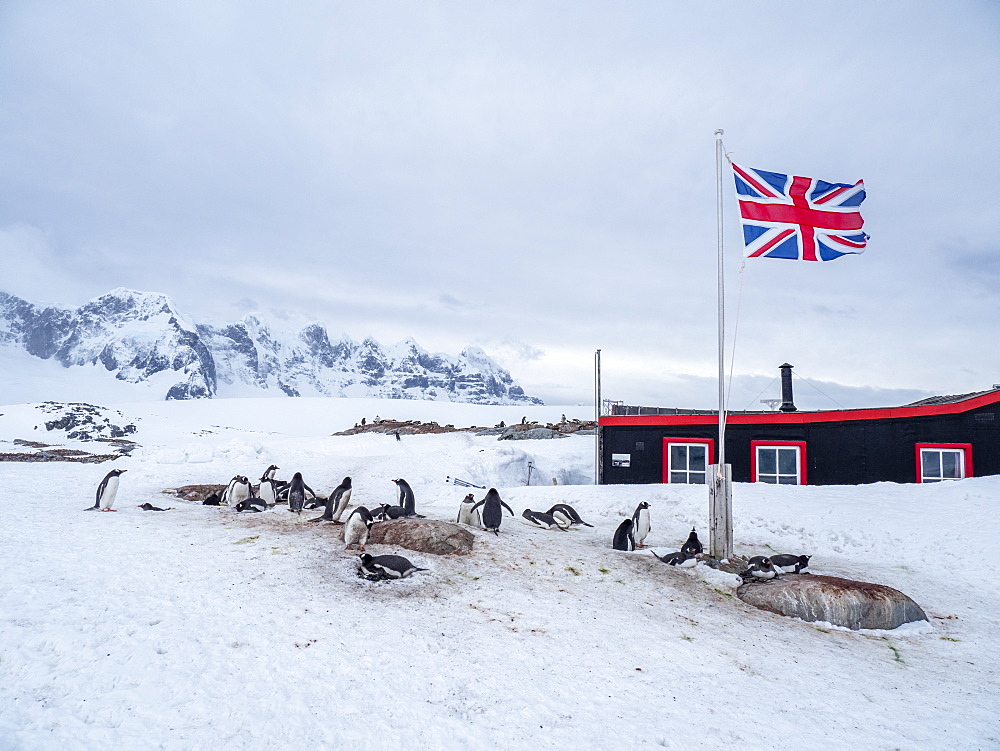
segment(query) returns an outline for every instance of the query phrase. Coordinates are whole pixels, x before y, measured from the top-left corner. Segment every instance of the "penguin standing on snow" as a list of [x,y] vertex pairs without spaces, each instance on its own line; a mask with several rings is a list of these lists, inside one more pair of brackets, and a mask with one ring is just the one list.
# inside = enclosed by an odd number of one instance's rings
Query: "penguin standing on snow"
[[474,496],[471,493],[466,495],[461,504],[456,521],[459,523],[480,528],[482,527],[481,516],[480,512],[472,510],[475,504]]
[[405,578],[419,571],[427,571],[427,569],[417,567],[404,557],[397,555],[385,555],[375,556],[365,553],[360,556],[359,576],[372,580],[397,579]]
[[694,527],[692,529],[686,541],[682,547],[681,552],[687,555],[692,556],[701,555],[703,552],[703,546],[698,537]]
[[483,527],[488,531],[493,531],[498,537],[498,531],[502,521],[502,508],[506,508],[513,518],[514,512],[500,497],[495,488],[490,488],[483,500],[475,504],[471,511],[474,511],[483,505],[482,518]]
[[583,521],[579,514],[570,506],[566,504],[554,504],[546,513],[554,517],[555,520],[562,525],[569,526],[576,524],[581,524],[589,527],[593,527],[593,525]]
[[103,479],[97,488],[95,504],[86,510],[114,511],[112,507],[115,501],[119,485],[121,475],[128,471],[123,469],[116,469],[109,472]]
[[635,550],[635,542],[633,530],[634,523],[631,518],[624,519],[616,530],[613,539],[613,549],[627,552]]
[[542,512],[536,512],[526,508],[521,515],[531,524],[538,527],[546,529],[551,529],[555,527],[565,532],[565,527],[560,524],[552,515]]
[[267,506],[275,506],[277,499],[277,481],[272,478],[268,478],[266,474],[260,480],[260,484],[258,490],[258,495],[260,499],[264,501]]
[[369,536],[370,530],[374,523],[374,519],[368,509],[364,506],[359,506],[353,510],[344,526],[344,540],[346,544],[346,549],[350,549],[352,545],[357,545],[360,550],[364,551]]
[[301,513],[305,502],[305,495],[307,491],[315,498],[315,493],[304,482],[301,473],[296,472],[293,477],[289,485],[288,496],[289,511],[297,513]]
[[808,567],[811,556],[786,554],[770,555],[771,562],[775,569],[782,573],[793,573],[798,574]]
[[346,509],[352,493],[352,481],[350,477],[345,477],[341,484],[330,494],[326,502],[325,510],[323,515],[310,520],[311,522],[330,521],[336,524],[344,524],[340,520],[341,516]]
[[393,482],[397,485],[399,492],[398,505],[403,508],[407,517],[425,518],[415,513],[415,498],[412,489],[405,479],[393,479]]
[[748,569],[741,574],[745,579],[748,574],[756,579],[766,580],[775,578],[777,574],[770,558],[763,556],[754,556],[748,560]]
[[241,503],[246,500],[253,497],[252,487],[249,480],[246,476],[237,476],[231,484],[231,490],[229,494],[228,501],[229,505],[235,508]]
[[643,501],[636,508],[632,517],[633,525],[633,535],[636,547],[645,547],[644,541],[651,528],[649,507],[650,503]]

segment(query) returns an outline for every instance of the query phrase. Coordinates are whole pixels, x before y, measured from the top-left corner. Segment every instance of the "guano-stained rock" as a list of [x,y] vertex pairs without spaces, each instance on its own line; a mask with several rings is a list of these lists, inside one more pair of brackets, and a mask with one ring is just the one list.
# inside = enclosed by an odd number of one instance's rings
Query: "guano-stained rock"
[[769,581],[747,581],[737,589],[737,596],[743,601],[755,607],[782,615],[796,617],[806,621],[822,621],[852,629],[894,629],[906,623],[927,620],[925,613],[913,600],[901,592],[888,586],[855,581],[831,576],[806,574],[786,574]]
[[395,545],[419,552],[441,555],[452,554],[465,554],[471,552],[475,536],[467,529],[457,524],[429,519],[404,518],[377,523],[372,526],[369,538],[369,544],[378,544]]

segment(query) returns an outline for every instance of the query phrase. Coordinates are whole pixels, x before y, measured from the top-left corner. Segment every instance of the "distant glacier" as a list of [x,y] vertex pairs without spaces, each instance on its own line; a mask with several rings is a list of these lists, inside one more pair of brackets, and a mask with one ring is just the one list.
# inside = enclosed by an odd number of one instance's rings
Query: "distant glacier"
[[196,323],[178,311],[167,295],[117,288],[74,310],[38,306],[6,292],[0,292],[0,348],[22,349],[34,357],[55,361],[68,369],[85,365],[104,367],[109,377],[132,384],[153,383],[166,400],[261,395],[356,397],[435,400],[489,405],[542,404],[540,399],[526,395],[509,374],[478,347],[468,347],[456,356],[427,353],[412,338],[388,347],[369,337],[359,344],[346,336],[332,342],[323,324],[313,323],[293,332],[278,331],[259,315],[251,314],[236,323],[221,326]]

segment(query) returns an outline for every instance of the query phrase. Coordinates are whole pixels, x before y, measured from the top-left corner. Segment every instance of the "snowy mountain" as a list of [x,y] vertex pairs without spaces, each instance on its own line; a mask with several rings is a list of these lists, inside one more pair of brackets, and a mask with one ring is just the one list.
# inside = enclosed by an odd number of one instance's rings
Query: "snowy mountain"
[[293,332],[277,331],[258,315],[252,314],[237,323],[221,326],[198,324],[180,313],[166,295],[117,288],[73,311],[39,306],[0,291],[0,348],[21,349],[34,357],[54,361],[66,368],[82,366],[100,367],[119,381],[152,386],[154,395],[168,400],[285,393],[289,396],[336,396],[434,400],[486,404],[540,404],[538,399],[526,395],[508,373],[477,347],[468,347],[457,356],[427,353],[412,338],[387,348],[369,337],[359,344],[347,337],[332,342],[322,324],[313,323]]

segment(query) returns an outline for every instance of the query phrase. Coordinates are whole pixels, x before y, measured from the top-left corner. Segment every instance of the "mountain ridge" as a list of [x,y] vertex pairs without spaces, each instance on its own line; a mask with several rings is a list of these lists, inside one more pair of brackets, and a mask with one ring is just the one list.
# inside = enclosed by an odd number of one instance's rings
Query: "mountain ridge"
[[169,400],[282,393],[288,396],[343,396],[438,400],[497,405],[542,404],[541,400],[528,396],[509,374],[478,347],[468,346],[455,356],[423,350],[412,337],[386,347],[370,336],[358,343],[346,335],[332,341],[323,323],[311,322],[293,333],[278,331],[257,313],[249,313],[236,323],[200,323],[180,312],[166,294],[116,288],[73,310],[35,304],[0,290],[0,346],[19,347],[34,357],[55,360],[65,367],[100,365],[119,381],[134,383],[171,381],[162,398]]

